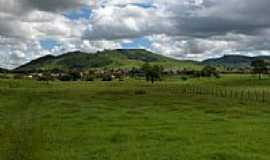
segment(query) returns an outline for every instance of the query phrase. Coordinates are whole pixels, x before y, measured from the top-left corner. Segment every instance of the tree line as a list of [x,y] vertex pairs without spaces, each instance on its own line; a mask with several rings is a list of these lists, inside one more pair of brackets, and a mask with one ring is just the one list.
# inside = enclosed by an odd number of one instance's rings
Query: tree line
[[[107,68],[99,69],[81,70],[77,69],[63,70],[58,69],[48,70],[50,71],[43,70],[24,72],[16,72],[11,74],[15,75],[12,77],[16,79],[21,79],[25,78],[34,79],[40,81],[52,81],[56,80],[65,81],[93,81],[97,79],[104,81],[111,81],[116,79],[122,82],[126,78],[130,77],[133,78],[144,78],[148,82],[154,83],[157,81],[161,81],[163,77],[169,76],[180,75],[182,78],[182,80],[187,80],[191,78],[209,77],[220,78],[222,72],[218,68],[211,66],[206,66],[199,70],[191,70],[187,69],[175,70],[170,70],[166,69],[161,65],[155,65],[148,63],[144,63],[141,67],[137,68],[127,69],[105,69]],[[256,60],[251,63],[252,68],[251,73],[258,75],[258,79],[262,79],[264,74],[268,74],[270,70],[269,68],[270,64],[263,60]],[[6,72],[3,73],[0,78],[5,77]]]

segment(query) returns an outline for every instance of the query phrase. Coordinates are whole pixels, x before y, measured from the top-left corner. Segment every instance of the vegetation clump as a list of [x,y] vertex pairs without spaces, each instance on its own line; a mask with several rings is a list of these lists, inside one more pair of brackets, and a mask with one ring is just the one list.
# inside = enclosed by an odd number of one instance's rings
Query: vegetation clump
[[258,76],[261,81],[263,74],[267,74],[268,73],[268,69],[269,63],[266,62],[266,61],[259,59],[258,60],[252,61],[251,65],[253,68],[253,73],[258,75]]
[[133,93],[136,95],[145,95],[146,93],[146,91],[144,90],[137,90]]
[[142,70],[144,73],[146,81],[151,81],[151,83],[153,83],[158,80],[161,81],[161,77],[164,69],[163,66],[159,65],[150,65],[149,63],[145,63],[142,67]]

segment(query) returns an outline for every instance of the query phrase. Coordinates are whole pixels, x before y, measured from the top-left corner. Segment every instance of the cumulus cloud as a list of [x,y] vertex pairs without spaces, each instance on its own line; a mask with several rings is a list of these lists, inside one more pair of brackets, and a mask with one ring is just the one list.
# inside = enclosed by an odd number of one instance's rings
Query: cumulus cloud
[[148,36],[146,35],[165,33],[163,32],[169,33],[174,27],[166,17],[166,15],[161,14],[157,8],[146,8],[138,6],[128,4],[124,7],[120,6],[110,6],[103,8],[96,9],[93,13],[93,24],[85,33],[84,38],[89,39],[115,39],[134,38],[142,36]]
[[[267,54],[270,49],[269,45],[270,41],[270,19],[269,0],[180,0],[119,0],[84,0],[48,0],[44,1],[36,0],[0,0],[0,61],[1,67],[13,68],[35,58],[48,54],[60,54],[68,51],[77,50],[92,52],[99,50],[111,48],[120,48],[122,43],[127,41],[131,42],[139,37],[145,37],[150,43],[142,47],[161,54],[182,59],[191,59],[200,60],[211,57],[216,57],[225,54],[244,54],[248,55]],[[51,40],[57,44],[49,47],[45,47],[40,43],[43,39],[47,39]],[[76,17],[76,12],[80,12],[82,8],[89,8],[85,11],[91,16]],[[72,19],[65,15],[69,12],[74,15]]]

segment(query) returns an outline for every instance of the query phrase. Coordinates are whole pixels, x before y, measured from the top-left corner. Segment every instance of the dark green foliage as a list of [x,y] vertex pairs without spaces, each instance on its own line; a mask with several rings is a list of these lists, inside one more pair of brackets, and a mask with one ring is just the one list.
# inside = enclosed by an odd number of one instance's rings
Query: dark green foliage
[[183,76],[180,78],[184,81],[187,81],[188,79],[188,77],[184,76]]
[[96,77],[95,71],[93,70],[89,70],[89,71],[85,73],[84,78],[85,81],[94,81]]
[[97,68],[106,66],[112,63],[112,62],[109,58],[102,56],[98,54],[89,54],[83,53],[77,52],[79,53],[70,53],[60,56],[60,58],[58,58],[57,64],[64,67],[64,68],[73,69],[80,69],[93,68]]
[[105,73],[102,77],[102,81],[112,81],[113,79],[112,75],[109,73]]
[[38,72],[44,69],[41,67],[46,64],[50,64],[51,62],[56,60],[56,57],[51,55],[46,55],[46,56],[36,59],[15,69],[15,70],[12,71],[17,72]]
[[141,69],[133,67],[129,72],[129,76],[133,78],[140,77],[144,77],[144,71]]
[[56,74],[60,74],[65,72],[65,71],[58,68],[55,68],[51,70],[50,73]]
[[252,61],[251,65],[253,68],[253,72],[254,74],[258,74],[259,75],[259,79],[262,79],[262,75],[265,74],[269,73],[268,72],[268,65],[270,65],[263,60],[254,60],[256,61]]
[[210,66],[206,66],[202,69],[201,74],[201,76],[204,77],[214,77],[219,78],[219,73],[215,67]]
[[[142,49],[127,50],[123,49],[122,50],[118,50],[122,53],[127,56],[128,59],[137,60],[139,60],[145,62],[151,62],[158,61],[166,59],[166,58],[161,56],[157,54],[152,53]],[[169,59],[168,57],[167,59]]]
[[77,81],[82,80],[82,76],[81,75],[82,73],[78,70],[70,70],[69,72],[60,74],[61,75],[57,78],[61,81]]
[[81,80],[81,72],[77,70],[71,70],[68,74],[71,76],[73,81],[76,81]]
[[146,91],[144,90],[137,90],[133,93],[136,95],[145,95],[146,93]]
[[6,69],[0,68],[0,73],[7,73],[10,72]]
[[63,74],[57,78],[61,81],[73,81],[73,77],[69,74]]
[[231,55],[226,55],[220,58],[212,59],[210,59],[203,61],[203,64],[207,65],[216,66],[216,67],[219,66],[224,66],[228,68],[229,67],[235,68],[246,67],[250,66],[250,63],[252,59],[253,58],[245,56]]
[[161,80],[161,78],[164,68],[162,66],[158,65],[153,65],[153,66],[148,63],[146,63],[142,66],[141,70],[144,71],[145,76],[146,80],[147,81],[151,81],[153,83],[158,80]]
[[215,67],[210,66],[206,66],[200,71],[194,71],[189,74],[192,75],[194,77],[213,77],[220,78],[220,75],[218,71]]

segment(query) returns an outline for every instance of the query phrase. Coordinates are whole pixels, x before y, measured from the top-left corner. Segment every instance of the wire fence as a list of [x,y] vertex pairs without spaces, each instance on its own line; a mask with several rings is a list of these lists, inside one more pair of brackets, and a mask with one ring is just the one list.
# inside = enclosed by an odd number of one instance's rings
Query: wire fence
[[238,99],[242,101],[251,102],[249,101],[258,102],[264,102],[262,103],[270,102],[270,94],[269,90],[263,89],[240,89],[236,88],[218,87],[210,87],[192,86],[185,86],[183,89],[183,93],[186,95],[209,95],[219,97],[229,98]]

